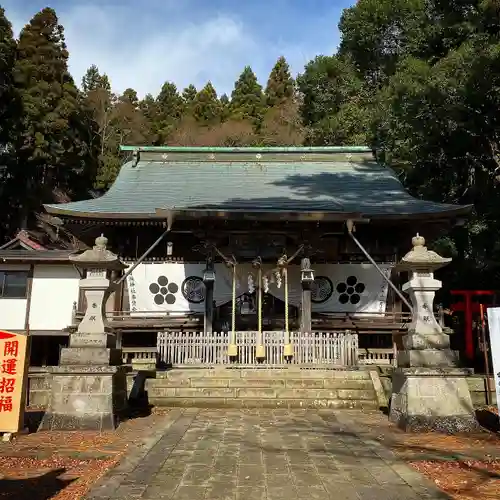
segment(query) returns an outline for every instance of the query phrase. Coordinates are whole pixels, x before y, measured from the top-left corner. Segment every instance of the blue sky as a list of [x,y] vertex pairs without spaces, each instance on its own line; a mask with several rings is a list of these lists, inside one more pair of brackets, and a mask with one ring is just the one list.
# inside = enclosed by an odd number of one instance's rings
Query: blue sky
[[199,89],[210,79],[219,93],[230,93],[234,82],[245,65],[251,65],[263,85],[266,81],[270,70],[278,57],[283,54],[289,62],[294,73],[301,72],[305,63],[318,54],[333,54],[339,43],[338,23],[343,9],[352,5],[354,0],[144,0],[58,0],[50,2],[35,0],[2,0],[2,5],[17,34],[36,12],[47,6],[54,8],[64,29],[70,56],[70,70],[78,84],[87,67],[95,63],[102,72],[107,73],[116,92],[132,87],[142,96],[149,92],[156,95],[166,80],[173,81],[180,89],[193,82]]

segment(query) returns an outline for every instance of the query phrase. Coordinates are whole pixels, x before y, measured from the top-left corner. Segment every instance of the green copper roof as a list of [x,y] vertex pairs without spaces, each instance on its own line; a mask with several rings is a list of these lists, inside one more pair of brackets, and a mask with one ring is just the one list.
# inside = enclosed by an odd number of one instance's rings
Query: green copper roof
[[165,210],[195,214],[220,212],[258,213],[277,214],[284,213],[345,215],[372,218],[430,216],[441,216],[467,211],[468,207],[430,202],[413,198],[406,192],[394,173],[374,160],[370,149],[363,147],[335,148],[330,147],[310,148],[295,147],[289,148],[130,147],[121,148],[132,153],[133,158],[123,165],[114,184],[102,197],[89,200],[44,206],[49,213],[75,217],[102,219],[144,219],[165,216]]

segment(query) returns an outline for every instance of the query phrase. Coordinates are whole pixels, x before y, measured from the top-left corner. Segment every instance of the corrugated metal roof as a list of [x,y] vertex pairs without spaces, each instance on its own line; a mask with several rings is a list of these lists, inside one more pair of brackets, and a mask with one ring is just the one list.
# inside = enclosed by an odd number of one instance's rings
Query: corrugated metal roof
[[78,217],[107,218],[156,218],[158,209],[172,209],[176,211],[270,212],[325,212],[333,214],[354,213],[369,217],[425,215],[462,211],[468,207],[430,202],[414,198],[407,193],[393,171],[375,162],[371,152],[365,148],[144,148],[136,152],[136,159],[124,164],[113,186],[101,198],[55,205],[45,205],[49,213]]

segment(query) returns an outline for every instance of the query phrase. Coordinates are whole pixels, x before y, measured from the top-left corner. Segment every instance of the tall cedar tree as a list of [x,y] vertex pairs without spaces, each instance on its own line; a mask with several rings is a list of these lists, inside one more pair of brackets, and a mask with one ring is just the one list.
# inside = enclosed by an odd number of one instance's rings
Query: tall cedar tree
[[191,84],[183,90],[182,94],[182,98],[185,108],[188,109],[190,108],[198,92],[196,88],[193,84]]
[[154,131],[159,135],[159,139],[161,143],[165,143],[183,114],[184,104],[182,98],[179,94],[175,84],[167,81],[163,85],[159,94],[156,99],[156,114],[151,124]]
[[12,220],[13,212],[11,205],[11,191],[6,185],[6,180],[15,158],[15,154],[12,143],[21,113],[18,96],[14,85],[13,74],[16,52],[16,45],[13,35],[11,24],[5,16],[4,10],[0,7],[0,165],[4,169],[0,171],[0,210],[3,215],[0,224],[0,242],[7,233],[15,231],[16,219]]
[[229,118],[231,110],[230,107],[230,100],[226,93],[222,94],[219,100],[221,107],[221,121],[225,121]]
[[206,124],[211,124],[221,120],[222,108],[220,101],[218,99],[216,91],[211,82],[208,82],[203,89],[198,92],[193,103],[193,117],[199,122]]
[[158,103],[152,94],[150,93],[145,95],[144,99],[140,101],[139,106],[141,112],[144,118],[149,125],[151,132],[151,144],[157,146],[162,144],[161,130],[158,118],[159,109]]
[[120,97],[119,99],[121,102],[129,104],[134,107],[134,108],[138,106],[139,102],[137,92],[133,89],[128,87]]
[[183,110],[183,103],[182,98],[179,94],[175,84],[167,81],[163,85],[161,90],[157,98],[157,102],[159,111],[163,116],[163,120],[173,121],[178,119],[181,117]]
[[87,70],[85,74],[82,79],[82,90],[85,96],[86,95],[93,91],[102,89],[108,92],[111,92],[111,88],[108,76],[105,74],[101,75],[97,66],[92,64]]
[[261,85],[259,83],[255,74],[250,66],[246,66],[237,81],[235,82],[235,86],[231,96],[231,106],[233,115],[238,118],[249,119],[256,124],[261,122],[264,111],[265,103]]
[[91,149],[91,135],[89,131],[90,117],[67,67],[68,54],[65,44],[63,30],[53,9],[45,8],[34,16],[21,32],[17,48],[17,56],[14,71],[14,77],[23,107],[23,124],[16,138],[16,148],[18,163],[13,176],[20,191],[26,191],[23,205],[22,224],[26,224],[33,210],[37,210],[42,202],[51,201],[56,190],[66,191],[71,197],[85,196],[95,171],[97,156]]
[[16,93],[14,85],[13,72],[16,53],[16,43],[14,39],[11,24],[5,15],[5,11],[0,6],[0,149],[6,147],[10,142],[12,138],[12,129],[16,116],[19,116],[20,111],[17,105]]
[[285,57],[281,56],[277,61],[270,74],[265,91],[267,105],[271,107],[278,106],[283,104],[293,97],[294,93],[294,82],[290,73],[290,69]]

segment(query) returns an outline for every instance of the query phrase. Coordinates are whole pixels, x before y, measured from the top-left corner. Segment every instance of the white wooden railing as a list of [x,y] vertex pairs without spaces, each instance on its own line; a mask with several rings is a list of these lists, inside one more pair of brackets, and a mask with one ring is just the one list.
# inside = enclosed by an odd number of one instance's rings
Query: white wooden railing
[[262,361],[255,358],[255,350],[256,332],[245,331],[236,333],[236,344],[238,348],[238,356],[236,360],[231,360],[227,355],[229,340],[229,332],[215,332],[208,334],[201,332],[166,332],[158,334],[158,353],[160,361],[170,366],[202,366],[225,365],[250,366],[283,366],[288,364],[317,366],[351,366],[357,364],[358,341],[357,334],[331,332],[306,334],[298,332],[291,332],[290,336],[294,352],[293,357],[288,360],[283,356],[284,346],[284,332],[275,331],[263,333],[263,338],[266,356]]
[[122,347],[122,360],[124,364],[131,364],[134,362],[139,362],[147,363],[156,364],[157,359],[158,351],[157,347]]
[[362,348],[358,349],[358,363],[361,365],[365,365],[396,366],[397,362],[397,349],[395,345],[393,348]]

